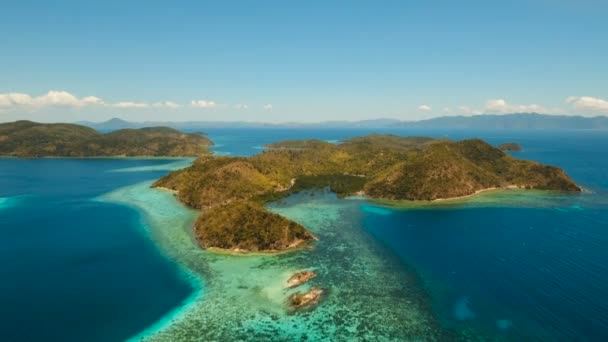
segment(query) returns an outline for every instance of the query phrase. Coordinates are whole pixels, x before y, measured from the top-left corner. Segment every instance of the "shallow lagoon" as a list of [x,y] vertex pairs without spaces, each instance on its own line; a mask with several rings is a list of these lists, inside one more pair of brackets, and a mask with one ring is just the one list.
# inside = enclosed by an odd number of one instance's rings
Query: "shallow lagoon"
[[[542,316],[543,310],[552,309],[552,301],[540,301],[533,309],[521,304],[534,300],[523,289],[550,293],[555,290],[543,281],[552,277],[553,282],[564,283],[562,272],[554,275],[547,274],[548,250],[541,250],[532,255],[541,237],[551,242],[541,224],[557,211],[556,219],[563,223],[571,210],[580,213],[587,195],[562,195],[543,192],[512,191],[489,193],[466,200],[440,204],[412,203],[408,207],[394,206],[359,199],[341,200],[326,191],[304,192],[270,205],[271,209],[304,225],[320,238],[313,249],[275,255],[237,256],[215,254],[198,249],[190,231],[194,213],[176,203],[169,192],[150,189],[145,183],[121,189],[104,196],[104,200],[135,204],[144,212],[154,240],[172,258],[193,271],[192,276],[204,287],[183,310],[168,316],[157,325],[137,337],[145,340],[208,339],[282,340],[291,339],[374,340],[417,339],[432,340],[489,338],[511,340],[529,339],[533,336],[544,339],[567,339],[571,316],[565,315],[561,326],[546,326],[546,320],[558,318]],[[284,289],[286,281],[293,272],[311,268],[320,275],[305,286],[317,286],[328,290],[324,300],[313,310],[295,313],[289,311],[284,301],[293,290]],[[571,303],[587,300],[585,308],[597,313],[595,324],[602,324],[603,302],[584,299],[599,295],[603,280],[600,275],[588,280],[596,292],[570,293],[559,288],[563,297],[578,296]],[[527,215],[529,226],[522,232],[516,220],[511,226],[503,215],[523,214]],[[482,215],[504,222],[476,230],[473,226]],[[589,263],[584,256],[572,261],[566,256],[552,260],[556,266],[565,261],[584,265]],[[558,237],[554,249],[564,253],[572,241]],[[575,282],[586,276],[577,273],[583,269],[572,269],[568,281]],[[582,325],[576,336],[596,331]],[[513,298],[508,305],[501,296]],[[600,336],[589,335],[590,341]]]
[[[439,339],[447,333],[438,327],[416,279],[404,269],[397,259],[386,253],[386,249],[369,238],[360,225],[360,212],[355,202],[338,200],[334,194],[324,192],[302,193],[274,205],[272,209],[305,225],[321,240],[311,249],[276,255],[237,256],[216,254],[199,249],[193,240],[191,230],[192,218],[191,211],[177,204],[169,192],[149,188],[148,182],[116,190],[102,197],[103,200],[133,205],[143,212],[152,237],[167,254],[192,271],[203,288],[180,313],[168,315],[163,322],[171,322],[156,332],[150,330],[137,337],[147,340],[177,340],[181,339],[220,340],[243,340],[330,339],[335,340],[354,339],[393,340],[397,338],[410,338]],[[303,288],[317,286],[327,290],[322,303],[313,310],[291,313],[286,304],[287,297],[296,290],[285,290],[286,280],[295,272],[303,269],[313,269],[319,274]]]

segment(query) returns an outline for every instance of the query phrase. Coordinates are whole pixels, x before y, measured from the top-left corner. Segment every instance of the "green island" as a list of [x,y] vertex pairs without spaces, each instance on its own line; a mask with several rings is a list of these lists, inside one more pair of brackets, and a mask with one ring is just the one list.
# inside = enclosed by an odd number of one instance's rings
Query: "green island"
[[497,148],[503,151],[515,152],[519,152],[523,151],[522,147],[518,144],[513,142],[508,142],[510,143],[504,143],[497,146]]
[[189,134],[167,127],[152,127],[136,129],[123,129],[103,134],[91,128],[79,125],[62,123],[46,124],[23,120],[9,123],[0,124],[0,155],[15,157],[126,157],[196,157],[210,154],[207,147],[213,144],[208,138],[200,134]]
[[190,167],[173,172],[155,182],[152,186],[172,190],[181,202],[204,212],[195,223],[195,235],[201,247],[238,252],[276,252],[298,247],[315,239],[304,227],[265,209],[265,204],[305,189],[328,187],[341,197],[355,195],[381,200],[431,201],[469,196],[486,190],[515,188],[575,192],[582,191],[562,169],[531,161],[519,160],[479,139],[456,141],[423,137],[407,137],[374,134],[345,140],[338,145],[318,140],[292,140],[269,144],[264,152],[251,157],[204,156],[197,159]]

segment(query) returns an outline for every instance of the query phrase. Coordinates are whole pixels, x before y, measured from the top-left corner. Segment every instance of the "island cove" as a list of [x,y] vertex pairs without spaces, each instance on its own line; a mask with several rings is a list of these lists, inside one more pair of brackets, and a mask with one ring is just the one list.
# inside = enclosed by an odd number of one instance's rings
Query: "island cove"
[[581,192],[580,188],[559,168],[530,161],[518,160],[479,139],[455,141],[422,137],[406,137],[375,134],[343,140],[339,145],[317,140],[294,140],[268,144],[264,152],[251,157],[202,156],[189,167],[173,172],[155,182],[153,186],[174,190],[177,198],[189,207],[204,210],[194,225],[196,239],[201,247],[238,252],[276,252],[298,247],[317,238],[301,225],[267,210],[264,205],[303,190],[328,187],[340,197],[355,195],[382,201],[433,201],[460,198],[495,189],[508,189],[551,190],[567,192]]

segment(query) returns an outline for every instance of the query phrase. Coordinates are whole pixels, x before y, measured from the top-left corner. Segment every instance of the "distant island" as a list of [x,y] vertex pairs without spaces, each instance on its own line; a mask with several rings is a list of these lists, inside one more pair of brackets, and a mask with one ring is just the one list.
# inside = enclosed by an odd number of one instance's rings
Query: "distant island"
[[327,128],[338,129],[342,128],[357,129],[387,128],[422,129],[454,129],[531,130],[570,130],[574,129],[585,130],[608,130],[608,116],[587,117],[572,115],[552,115],[533,113],[513,113],[511,114],[484,114],[468,116],[446,116],[416,121],[406,121],[387,118],[353,121],[330,121],[311,123],[294,122],[274,123],[238,121],[190,121],[180,122],[162,121],[130,122],[118,118],[114,118],[104,122],[80,122],[78,123],[102,131],[110,131],[128,128],[139,128],[153,126],[164,126],[187,130],[217,128]]
[[504,143],[497,146],[500,150],[504,151],[513,152],[519,152],[523,151],[523,150],[520,144],[514,143],[510,142],[512,143]]
[[293,140],[269,144],[264,152],[251,157],[204,156],[195,161],[192,166],[171,173],[155,182],[153,186],[173,190],[180,201],[191,207],[205,210],[195,224],[195,234],[201,246],[238,252],[279,251],[297,247],[315,239],[303,226],[270,212],[264,207],[266,203],[305,189],[328,187],[340,196],[359,195],[374,199],[399,200],[439,200],[471,195],[489,189],[518,188],[577,192],[581,190],[560,168],[514,158],[479,139],[455,141],[422,137],[404,137],[378,134],[348,139],[339,144],[333,144],[318,140]]
[[112,157],[116,156],[195,157],[210,154],[207,147],[213,144],[207,137],[198,134],[186,134],[172,128],[164,127],[152,127],[136,129],[123,129],[103,134],[91,128],[79,125],[59,123],[55,124],[45,124],[28,121],[16,121],[16,122],[0,124],[0,155],[16,157]]

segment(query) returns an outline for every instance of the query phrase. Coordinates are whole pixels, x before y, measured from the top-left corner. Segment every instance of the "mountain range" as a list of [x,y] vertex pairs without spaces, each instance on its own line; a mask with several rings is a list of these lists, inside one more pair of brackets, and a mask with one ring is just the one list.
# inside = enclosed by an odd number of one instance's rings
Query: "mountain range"
[[570,115],[552,115],[533,113],[514,113],[512,114],[485,114],[470,116],[447,116],[417,121],[404,121],[396,119],[377,119],[357,121],[327,121],[315,123],[300,123],[296,122],[274,123],[235,121],[192,121],[170,122],[155,121],[133,122],[123,120],[118,118],[114,118],[104,122],[91,122],[85,121],[77,123],[102,131],[111,131],[120,129],[165,126],[180,129],[235,128],[409,128],[432,129],[498,129],[533,130],[585,129],[602,130],[608,129],[608,116],[587,117]]

